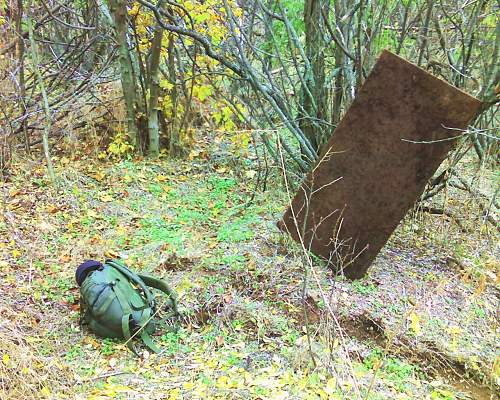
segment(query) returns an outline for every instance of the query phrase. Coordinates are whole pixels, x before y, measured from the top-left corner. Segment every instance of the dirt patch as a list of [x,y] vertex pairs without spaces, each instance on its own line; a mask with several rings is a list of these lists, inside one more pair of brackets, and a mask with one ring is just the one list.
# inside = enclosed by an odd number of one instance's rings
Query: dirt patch
[[[413,345],[404,339],[398,338],[394,342],[388,349],[387,354],[407,359],[414,364],[418,364],[430,377],[438,381],[442,381],[453,387],[458,391],[467,394],[473,399],[478,400],[488,400],[496,398],[494,389],[486,386],[474,376],[468,379],[464,378],[467,374],[467,370],[465,365],[454,360],[447,359],[445,355],[441,353],[430,344],[423,348],[414,348]],[[353,319],[342,319],[340,322],[347,335],[354,337],[361,341],[371,340],[379,346],[383,348],[387,348],[387,338],[381,325],[366,315]]]
[[387,340],[384,330],[380,321],[376,321],[365,315],[361,315],[354,319],[347,318],[343,318],[339,321],[341,326],[346,332],[350,336],[354,337],[361,341],[373,341],[380,347],[384,348],[386,346]]

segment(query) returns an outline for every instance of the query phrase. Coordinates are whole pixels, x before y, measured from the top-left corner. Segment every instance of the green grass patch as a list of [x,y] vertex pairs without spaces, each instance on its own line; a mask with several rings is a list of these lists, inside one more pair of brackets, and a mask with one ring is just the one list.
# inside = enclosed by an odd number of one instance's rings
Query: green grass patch
[[249,214],[246,215],[227,222],[222,225],[219,230],[217,234],[217,238],[219,241],[233,243],[241,242],[253,239],[255,236],[253,225],[258,222],[258,218],[255,215]]

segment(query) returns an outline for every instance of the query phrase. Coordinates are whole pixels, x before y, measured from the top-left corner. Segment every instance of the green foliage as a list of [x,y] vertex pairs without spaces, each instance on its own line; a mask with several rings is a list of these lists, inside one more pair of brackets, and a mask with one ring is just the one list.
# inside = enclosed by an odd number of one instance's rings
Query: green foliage
[[477,304],[472,304],[472,306],[471,307],[476,317],[480,318],[484,318],[486,317],[486,313],[484,309]]
[[41,279],[38,283],[39,290],[34,291],[34,296],[36,300],[41,300],[58,301],[65,300],[71,303],[74,301],[74,295],[70,293],[70,290],[73,286],[73,281],[72,281],[66,277],[61,277],[61,278],[48,275],[45,278]]
[[[209,184],[212,186],[212,196],[218,197],[222,195],[227,195],[230,190],[236,186],[236,180],[233,178],[226,178],[217,176],[213,176],[208,179]],[[214,199],[214,197],[211,198]]]
[[217,234],[217,238],[219,241],[236,243],[252,239],[255,235],[255,233],[251,226],[256,222],[256,218],[252,215],[237,218],[233,221],[229,221],[224,224],[219,230]]
[[111,142],[108,146],[106,153],[101,153],[100,156],[102,159],[108,156],[115,160],[125,158],[129,156],[133,152],[134,148],[130,143],[128,136],[125,132],[120,130],[114,136]]
[[[292,27],[299,38],[305,33],[304,17],[304,2],[293,0],[285,0],[281,1],[282,5],[287,12],[287,16]],[[281,54],[286,53],[290,50],[290,45],[286,27],[283,21],[273,21],[272,26],[272,30],[277,43],[278,49]],[[265,45],[269,52],[274,53],[275,51],[272,46],[272,42]]]
[[186,239],[186,236],[179,224],[169,223],[160,218],[154,217],[152,218],[146,218],[141,221],[141,226],[135,233],[132,243],[154,243],[159,244],[164,243],[168,244],[175,249],[181,249]]
[[108,356],[114,354],[116,350],[116,346],[118,342],[116,339],[115,339],[106,338],[102,339],[101,351],[103,355]]
[[373,370],[380,366],[380,363],[382,363],[380,370],[384,378],[393,382],[398,391],[402,392],[406,391],[408,380],[414,376],[418,372],[418,368],[397,358],[384,356],[383,350],[379,348],[375,348],[364,360],[363,363],[367,368]]
[[80,344],[75,344],[77,345],[72,346],[66,353],[64,357],[66,361],[71,362],[81,358],[84,354],[83,350]]
[[448,390],[442,389],[435,389],[431,394],[431,400],[455,400],[456,398],[454,394]]
[[161,336],[161,341],[162,347],[167,355],[175,355],[179,353],[188,353],[190,350],[189,346],[184,344],[188,335],[183,329],[178,330],[180,331],[174,332],[169,332]]
[[355,280],[352,284],[354,291],[360,294],[365,295],[369,295],[374,293],[377,291],[377,287],[375,286],[373,282],[369,282],[360,280]]

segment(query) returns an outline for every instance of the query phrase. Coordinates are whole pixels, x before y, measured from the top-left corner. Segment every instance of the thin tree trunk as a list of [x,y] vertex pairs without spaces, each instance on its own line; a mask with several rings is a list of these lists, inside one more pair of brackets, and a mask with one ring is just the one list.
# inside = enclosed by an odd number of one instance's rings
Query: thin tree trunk
[[312,98],[305,93],[302,94],[303,98],[303,113],[300,125],[302,130],[315,150],[318,151],[325,140],[323,127],[317,122],[325,119],[327,98],[326,97],[325,84],[324,48],[323,31],[324,27],[323,22],[322,8],[327,6],[328,1],[322,0],[306,0],[304,7],[305,41],[305,46],[306,56],[310,64],[310,70],[306,72],[306,83],[311,94]]
[[25,144],[25,148],[28,154],[30,153],[30,146],[27,127],[26,114],[26,96],[25,73],[24,64],[25,52],[24,39],[22,29],[23,5],[23,0],[17,0],[16,31],[18,38],[16,45],[16,54],[19,65],[19,81],[20,101],[19,103],[20,113],[22,117],[21,126]]
[[136,149],[140,151],[140,139],[139,130],[136,121],[136,107],[137,103],[135,78],[133,70],[127,42],[127,37],[128,23],[127,16],[126,1],[122,0],[110,0],[109,2],[114,21],[115,34],[119,49],[119,62],[120,68],[122,88],[126,109],[128,133],[131,145]]
[[164,30],[158,26],[155,31],[151,47],[151,59],[149,67],[149,79],[148,83],[149,91],[148,122],[149,148],[149,156],[156,158],[159,154],[159,142],[158,101],[158,97],[160,92],[159,79],[159,68],[163,34]]
[[110,12],[106,3],[104,0],[97,0],[96,2],[99,9],[104,16],[107,22],[110,26],[113,26],[114,22]]
[[[174,85],[170,93],[172,105],[172,112],[170,124],[171,127],[169,137],[169,155],[172,157],[176,157],[182,155],[182,147],[180,141],[180,117],[177,115],[178,93],[175,64],[174,45],[174,39],[173,35],[169,35],[168,54],[168,69],[170,82]],[[186,108],[185,112],[187,112]]]
[[360,89],[363,82],[363,65],[362,42],[362,26],[364,11],[365,6],[363,0],[359,0],[359,8],[357,21],[356,38],[357,42],[356,51],[356,91]]
[[428,0],[427,5],[427,10],[424,25],[422,28],[421,35],[422,35],[421,42],[421,47],[420,45],[418,60],[417,65],[420,66],[423,60],[424,53],[426,49],[428,37],[428,33],[430,21],[431,19],[434,2],[433,0]]
[[[343,97],[344,85],[344,76],[345,54],[340,45],[336,43],[334,52],[335,62],[335,67],[336,73],[334,91],[333,105],[332,118],[332,122],[335,124],[339,123],[341,118]],[[336,1],[334,5],[335,18],[337,27],[342,31],[342,27],[340,24],[340,18],[342,11],[342,2]],[[324,18],[328,18],[325,15]]]
[[[44,154],[46,159],[48,172],[50,178],[53,184],[56,184],[56,178],[51,159],[48,140],[52,122],[51,113],[48,98],[43,79],[39,69],[38,51],[36,41],[34,40],[33,27],[31,16],[28,16],[27,21],[33,66],[38,82],[42,96],[45,114],[46,116],[46,121],[42,135],[42,139]],[[31,1],[28,1],[27,7],[28,11],[31,7]]]

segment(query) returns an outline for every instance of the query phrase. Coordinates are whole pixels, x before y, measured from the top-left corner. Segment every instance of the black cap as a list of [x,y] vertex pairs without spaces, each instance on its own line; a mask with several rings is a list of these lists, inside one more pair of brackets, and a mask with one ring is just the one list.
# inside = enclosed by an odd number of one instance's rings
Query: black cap
[[81,285],[89,273],[98,269],[102,267],[102,265],[99,261],[93,260],[87,260],[78,267],[76,271],[75,277],[77,282],[80,287]]

